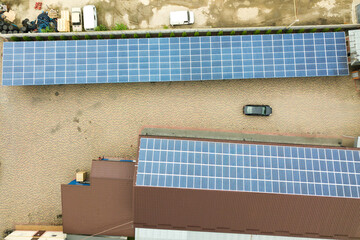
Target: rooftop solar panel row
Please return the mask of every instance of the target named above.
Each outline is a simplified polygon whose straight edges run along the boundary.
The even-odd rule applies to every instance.
[[[225,36],[170,38],[131,39],[63,41],[13,42],[5,42],[3,53],[3,85],[38,85],[61,84],[102,83],[176,81],[209,80],[256,78],[295,77],[328,76],[348,75],[347,55],[344,32],[315,33],[266,35]]]
[[[165,139],[141,138],[140,144],[138,168],[136,185],[141,186],[169,187],[180,188],[241,191],[292,194],[356,198],[360,198],[360,155],[358,150],[349,150],[286,146],[226,143],[202,141]]]

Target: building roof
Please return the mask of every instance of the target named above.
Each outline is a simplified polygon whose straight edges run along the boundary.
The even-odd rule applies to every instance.
[[[348,31],[349,37],[350,55],[350,59],[351,65],[359,65],[360,63],[360,31],[358,30],[350,30]]]
[[[65,185],[61,185],[63,220],[64,233],[73,234],[95,234],[124,236],[134,236],[133,219],[133,185],[134,163],[130,162],[110,161],[101,161],[93,160],[90,178],[90,186]]]
[[[147,138],[143,137],[140,141],[140,146],[136,186],[143,186],[183,188],[232,191],[245,191],[271,193],[293,194],[337,197],[360,198],[360,150],[340,149],[319,147],[272,145],[249,143],[236,143],[218,142],[206,140],[176,139],[167,139]]]
[[[141,137],[140,142],[136,184],[134,190],[134,227],[237,233],[246,233],[293,236],[331,238],[360,237],[360,200],[359,196],[360,172],[359,150],[342,148],[257,144],[252,143],[170,138]],[[209,168],[214,168],[215,172],[211,173]],[[265,175],[270,170],[270,176]],[[269,189],[267,182],[271,183]]]

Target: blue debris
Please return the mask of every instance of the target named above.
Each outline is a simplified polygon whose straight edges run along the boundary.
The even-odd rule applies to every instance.
[[[37,18],[37,24],[38,32],[41,32],[42,30],[46,30],[47,27],[50,27],[48,28],[54,27],[54,28],[57,33],[57,23],[56,19],[50,18],[47,13],[48,12],[42,12]]]

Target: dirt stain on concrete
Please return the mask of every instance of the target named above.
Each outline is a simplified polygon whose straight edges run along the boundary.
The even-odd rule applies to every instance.
[[[281,26],[288,25],[295,20],[295,12],[300,20],[299,24],[303,25],[310,24],[339,24],[351,18],[351,0],[338,0],[333,4],[333,8],[325,7],[326,0],[309,1],[311,0],[296,1],[294,6],[294,1],[264,0],[243,1],[233,0],[202,0],[198,1],[182,0],[172,0],[168,1],[162,0],[157,1],[150,1],[148,5],[144,5],[141,1],[118,1],[109,3],[94,1],[94,3],[100,10],[98,11],[99,17],[99,21],[103,23],[109,22],[116,23],[122,22],[127,24],[132,28],[150,28],[157,27],[151,25],[151,18],[161,9],[168,6],[172,10],[178,8],[182,10],[185,8],[195,11],[202,9],[203,14],[196,14],[195,26],[184,26],[185,28],[200,27],[240,27],[263,26]],[[238,11],[242,12],[248,10],[247,16],[251,15],[251,10],[255,10],[257,14],[247,19],[239,18]],[[205,23],[200,26],[196,24],[198,22]]]
[[[51,129],[51,133],[54,134],[60,130],[61,129],[61,125],[59,122],[55,127]]]
[[[78,110],[76,114],[76,116],[80,117],[81,115],[82,117],[83,113],[81,110]]]
[[[9,6],[22,4],[24,5],[29,4],[29,0],[3,0],[3,2],[2,0],[3,4],[9,5]]]
[[[90,107],[93,109],[97,109],[101,107],[102,105],[102,103],[100,102],[98,102],[94,104]]]
[[[31,102],[33,105],[36,105],[40,103],[45,102],[45,99],[41,97],[32,97]]]

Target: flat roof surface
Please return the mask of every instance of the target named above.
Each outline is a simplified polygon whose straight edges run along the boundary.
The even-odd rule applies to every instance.
[[[344,32],[330,32],[326,33],[309,33],[253,35],[160,38],[65,41],[9,42],[4,42],[3,59],[3,85],[41,85],[99,83],[185,81],[260,78],[297,77],[331,76],[348,75],[347,54]]]
[[[186,140],[166,138],[151,138],[141,137],[140,144],[136,186],[143,186],[198,189],[273,193],[354,198],[360,198],[360,150],[351,150],[330,148],[256,144],[242,143],[217,142],[209,140]]]

